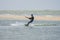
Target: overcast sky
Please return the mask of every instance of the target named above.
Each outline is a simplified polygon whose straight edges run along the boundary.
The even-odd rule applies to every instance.
[[[60,0],[0,0],[0,11],[1,9],[4,10],[11,10],[9,9],[16,10],[26,10],[24,9],[29,10],[34,9],[47,10],[47,9],[54,10],[60,10]]]

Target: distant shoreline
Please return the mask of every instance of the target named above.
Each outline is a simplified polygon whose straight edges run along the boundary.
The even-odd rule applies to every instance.
[[[28,20],[28,19],[24,17],[26,16],[21,15],[0,15],[0,19],[6,19],[17,20]],[[57,16],[51,17],[53,16],[35,16],[35,20],[49,20],[56,21],[60,21],[60,15],[59,17]]]

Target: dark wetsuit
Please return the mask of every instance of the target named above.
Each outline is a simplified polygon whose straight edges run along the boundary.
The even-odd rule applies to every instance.
[[[31,23],[33,22],[34,18],[33,14],[31,17],[32,18],[27,18],[29,19],[31,20],[24,26],[27,26]]]

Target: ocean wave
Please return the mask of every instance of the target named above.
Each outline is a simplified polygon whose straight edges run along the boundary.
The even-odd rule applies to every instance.
[[[28,26],[60,26],[59,24],[31,24]],[[14,24],[9,24],[12,26],[25,26],[25,23],[12,23]]]
[[[33,24],[36,26],[58,26],[60,25],[54,24]]]
[[[21,23],[17,22],[15,23],[11,23],[10,26],[21,26],[25,24],[26,23],[23,23],[19,22]]]

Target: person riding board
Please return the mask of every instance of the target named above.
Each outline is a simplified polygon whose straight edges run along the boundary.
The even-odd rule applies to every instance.
[[[28,25],[34,21],[34,17],[32,13],[30,18],[25,16],[27,18],[30,20],[25,26],[30,26]]]

